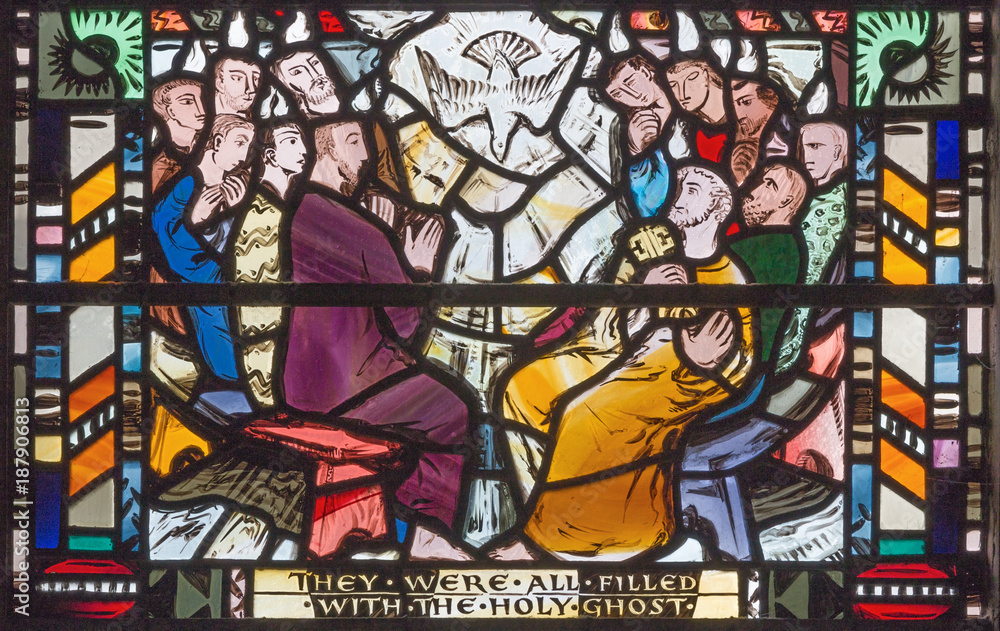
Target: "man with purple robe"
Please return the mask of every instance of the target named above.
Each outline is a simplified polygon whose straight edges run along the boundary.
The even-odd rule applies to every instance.
[[[414,472],[397,488],[396,497],[406,510],[439,520],[449,532],[452,528],[460,490],[469,412],[467,404],[417,363],[406,342],[417,330],[421,309],[412,307],[297,307],[292,309],[283,381],[286,403],[295,409],[336,419],[345,427],[359,433],[409,439],[420,454]],[[343,120],[316,129],[316,162],[310,177],[312,191],[304,196],[290,226],[293,281],[297,283],[409,283],[418,275],[432,272],[443,233],[442,224],[430,220],[415,234],[407,229],[400,258],[386,234],[395,208],[389,200],[377,197],[369,202],[371,213],[350,208],[368,153],[361,123]],[[374,223],[386,221],[385,232]]]

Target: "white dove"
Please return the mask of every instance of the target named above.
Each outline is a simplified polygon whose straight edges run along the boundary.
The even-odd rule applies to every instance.
[[[441,124],[451,132],[473,120],[484,116],[491,128],[491,149],[499,164],[504,162],[512,137],[521,122],[537,132],[547,123],[575,65],[578,54],[575,50],[547,74],[520,76],[518,68],[524,61],[539,55],[529,43],[508,33],[495,45],[474,50],[467,48],[463,55],[488,68],[488,74],[485,81],[452,76],[443,70],[432,55],[416,47],[416,52],[427,87],[434,115]],[[488,50],[491,55],[486,58],[483,53]]]

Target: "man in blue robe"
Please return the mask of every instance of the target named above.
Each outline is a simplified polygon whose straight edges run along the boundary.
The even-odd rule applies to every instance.
[[[203,283],[218,283],[222,281],[221,256],[232,220],[228,210],[240,202],[246,194],[246,181],[237,169],[245,162],[254,134],[254,124],[238,116],[223,114],[216,117],[202,157],[197,166],[177,183],[156,206],[152,218],[152,225],[170,270],[184,282]],[[198,306],[188,308],[199,347],[210,370],[221,379],[234,380],[238,378],[227,306]]]

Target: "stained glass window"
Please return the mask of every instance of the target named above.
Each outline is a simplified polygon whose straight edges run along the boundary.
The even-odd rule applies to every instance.
[[[17,629],[35,619],[436,618],[445,627],[467,618],[702,620],[800,619],[908,621],[937,628],[996,615],[996,441],[991,344],[994,120],[991,7],[925,2],[918,7],[752,8],[753,2],[632,9],[629,3],[486,7],[413,2],[382,10],[361,3],[255,8],[114,3],[96,8],[59,3],[16,5],[8,40],[10,110],[0,144],[7,189],[7,403],[8,613]]]

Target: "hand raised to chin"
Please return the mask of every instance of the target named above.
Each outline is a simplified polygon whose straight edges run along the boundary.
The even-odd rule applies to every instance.
[[[239,203],[247,193],[247,185],[243,178],[235,175],[227,175],[223,180],[221,186],[227,207],[231,207]]]
[[[640,153],[647,148],[660,133],[661,125],[660,118],[652,111],[647,109],[638,111],[631,116],[628,123],[628,145],[630,153],[633,155]]]
[[[222,184],[205,187],[192,207],[191,211],[190,220],[194,225],[198,225],[208,220],[216,211],[225,199],[225,194]]]

